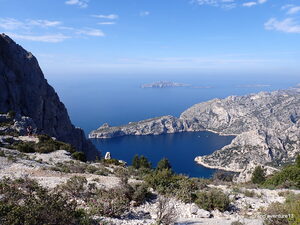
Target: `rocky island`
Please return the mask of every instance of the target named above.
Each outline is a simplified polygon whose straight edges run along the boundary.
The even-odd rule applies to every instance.
[[[234,141],[228,145],[210,155],[197,157],[195,161],[209,168],[214,168],[236,172],[242,172],[257,165],[262,165],[270,167],[270,171],[284,164],[295,160],[296,155],[300,152],[300,88],[290,88],[292,89],[269,92],[264,92],[242,96],[231,96],[224,99],[214,99],[210,101],[197,104],[188,109],[181,114],[179,118],[171,116],[165,116],[141,121],[118,127],[103,126],[89,134],[89,138],[110,138],[127,135],[158,135],[164,133],[188,132],[201,131],[209,131],[224,135],[235,135]]]
[[[181,83],[166,81],[159,81],[157,82],[152,83],[148,84],[145,84],[141,85],[141,88],[163,88],[180,87],[186,87],[191,85],[187,84]]]

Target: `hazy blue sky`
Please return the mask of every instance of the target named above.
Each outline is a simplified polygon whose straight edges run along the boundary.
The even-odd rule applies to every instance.
[[[51,74],[98,73],[155,73],[189,72],[248,73],[262,73],[296,74],[300,72],[300,0],[294,0],[0,0],[0,31],[8,34],[19,43],[37,56],[44,71]]]

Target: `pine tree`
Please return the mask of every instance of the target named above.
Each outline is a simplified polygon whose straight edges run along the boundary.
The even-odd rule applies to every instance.
[[[157,170],[171,169],[172,168],[170,163],[168,159],[166,158],[164,158],[158,162],[157,166]]]
[[[136,169],[139,169],[140,167],[140,160],[138,155],[135,155],[133,158],[132,162],[132,166]]]
[[[139,160],[139,162],[140,168],[151,168],[151,164],[146,157],[142,155]]]
[[[253,174],[252,172],[252,177],[251,179],[252,183],[259,184],[263,183],[266,179],[265,175],[265,171],[261,166],[257,166],[254,170]]]

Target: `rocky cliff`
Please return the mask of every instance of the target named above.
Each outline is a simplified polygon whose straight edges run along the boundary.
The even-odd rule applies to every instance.
[[[78,150],[83,151],[89,154],[97,152],[95,148],[89,140],[86,140],[84,133],[81,129],[73,127],[64,104],[60,100],[54,89],[50,86],[45,78],[36,58],[17,44],[5,34],[0,34],[0,112],[7,112],[11,110],[20,115],[30,117],[34,122],[38,133],[43,133],[55,137],[59,140],[69,143],[76,147]]]
[[[184,127],[180,120],[175,117],[171,116],[163,116],[160,117],[144,120],[137,122],[132,122],[126,125],[117,127],[112,127],[108,125],[110,124],[105,124],[100,127],[96,130],[91,132],[89,135],[90,138],[111,138],[120,136],[135,135],[157,135],[165,133],[173,133],[180,132],[184,131]]]
[[[187,131],[212,131],[224,135],[236,135],[236,138],[230,144],[208,156],[197,157],[195,160],[204,166],[238,172],[242,172],[250,163],[266,165],[277,167],[283,164],[294,160],[295,156],[300,153],[300,88],[295,88],[287,90],[271,92],[271,93],[264,92],[243,96],[231,96],[225,99],[214,99],[210,101],[197,104],[186,110],[177,118],[170,116],[155,118],[118,127],[101,127],[90,134],[90,138],[110,138],[118,136],[131,135],[143,135],[180,132]]]

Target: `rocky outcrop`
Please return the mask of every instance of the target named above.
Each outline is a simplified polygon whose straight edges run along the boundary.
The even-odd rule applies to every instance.
[[[214,99],[210,101],[197,104],[186,110],[177,118],[170,116],[161,117],[128,124],[128,125],[117,127],[110,127],[104,126],[95,131],[90,134],[90,138],[110,138],[118,136],[131,135],[143,135],[181,132],[186,131],[210,131],[225,135],[234,135],[236,136],[232,143],[217,151],[210,155],[198,157],[194,160],[199,163],[207,167],[220,169],[237,172],[243,172],[250,162],[276,167],[288,162],[293,161],[300,152],[300,88],[293,88],[288,90],[277,91],[269,93],[265,92],[243,96],[233,96],[223,99]]]
[[[175,117],[171,116],[162,116],[164,117],[159,117],[141,121],[137,122],[131,122],[127,125],[116,127],[110,127],[107,123],[98,128],[97,130],[93,131],[89,134],[89,138],[110,138],[122,136],[133,135],[157,135],[165,133],[173,133],[180,132],[184,131],[184,127],[181,121]]]
[[[220,168],[237,172],[243,171],[250,162],[254,162],[258,164],[273,166],[277,167],[294,160],[296,155],[300,153],[300,90],[298,89],[292,89],[284,91],[277,91],[269,93],[264,92],[241,97],[232,96],[222,100],[216,99],[206,103],[201,103],[194,106],[182,113],[181,117],[188,125],[187,130],[195,130],[199,128],[209,130],[223,134],[234,134],[238,136],[228,145],[208,156],[197,157],[195,160],[202,165],[208,165],[213,168]]]
[[[96,152],[95,148],[89,140],[86,140],[84,133],[81,129],[73,127],[64,104],[60,100],[54,89],[50,86],[45,78],[36,58],[29,52],[25,50],[6,35],[1,33],[0,38],[0,112],[7,112],[11,110],[22,116],[30,117],[34,122],[38,133],[43,133],[57,138],[57,139],[71,144],[79,150],[87,153]]]

